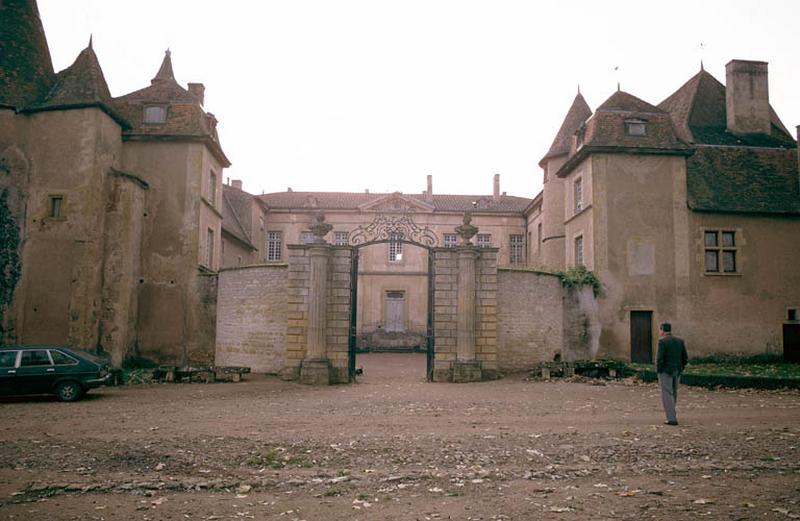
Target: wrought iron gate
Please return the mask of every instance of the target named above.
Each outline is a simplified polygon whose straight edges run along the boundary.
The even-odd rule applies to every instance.
[[[349,378],[351,382],[355,380],[356,370],[358,300],[358,285],[359,253],[362,247],[385,243],[398,242],[424,248],[428,253],[427,293],[426,356],[426,376],[428,381],[432,381],[435,349],[434,326],[434,249],[438,243],[437,235],[429,227],[421,228],[416,225],[408,214],[397,216],[388,216],[380,213],[369,225],[356,227],[349,235],[349,244],[353,246],[351,260],[351,301],[348,347],[348,364]]]

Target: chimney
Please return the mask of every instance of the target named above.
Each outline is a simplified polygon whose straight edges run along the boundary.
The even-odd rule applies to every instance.
[[[204,105],[204,92],[205,88],[202,83],[188,83],[188,89],[191,94],[199,101],[200,105]]]
[[[427,190],[425,193],[425,198],[426,202],[432,202],[433,200],[432,185],[432,175],[427,175]]]
[[[758,61],[732,60],[726,66],[726,96],[727,130],[736,134],[770,134],[771,126],[768,93],[768,80],[767,63]]]
[[[495,174],[493,180],[493,199],[495,202],[500,200],[500,174]]]
[[[231,185],[234,188],[240,190],[242,190],[243,185],[242,180],[232,180]]]

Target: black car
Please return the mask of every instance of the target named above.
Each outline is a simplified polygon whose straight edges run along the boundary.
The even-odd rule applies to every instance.
[[[54,394],[61,401],[69,402],[77,400],[90,389],[104,385],[111,379],[108,365],[101,359],[89,353],[64,347],[46,346],[0,346],[0,395]]]

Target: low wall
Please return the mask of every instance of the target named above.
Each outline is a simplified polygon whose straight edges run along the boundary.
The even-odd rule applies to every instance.
[[[558,355],[564,360],[591,359],[596,351],[595,345],[599,336],[599,323],[597,319],[596,304],[591,288],[569,289],[563,287],[559,277],[550,273],[528,270],[500,268],[498,272],[497,311],[497,357],[499,369],[503,371],[516,371],[529,370],[541,361],[551,361]]]
[[[217,336],[215,362],[219,366],[248,366],[253,372],[277,374],[283,369],[286,357],[287,307],[287,264],[270,264],[223,269],[219,272],[216,332]]]

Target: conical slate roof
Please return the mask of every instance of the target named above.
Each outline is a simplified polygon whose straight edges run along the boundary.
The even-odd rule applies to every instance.
[[[111,106],[111,95],[96,55],[90,43],[78,56],[72,65],[57,74],[57,79],[56,83],[44,100],[41,106],[58,106],[91,103],[102,103]]]
[[[572,104],[547,154],[543,157],[540,163],[549,158],[569,153],[572,141],[572,137],[575,133],[593,113],[583,97],[579,92],[574,99]]]
[[[165,52],[165,56],[159,69],[155,77],[151,80],[151,84],[161,80],[170,80],[175,81],[175,79],[171,59],[171,52],[168,48]]]
[[[49,90],[55,80],[52,62],[43,28],[35,0],[1,0],[0,5],[0,105],[19,107],[35,102]]]

